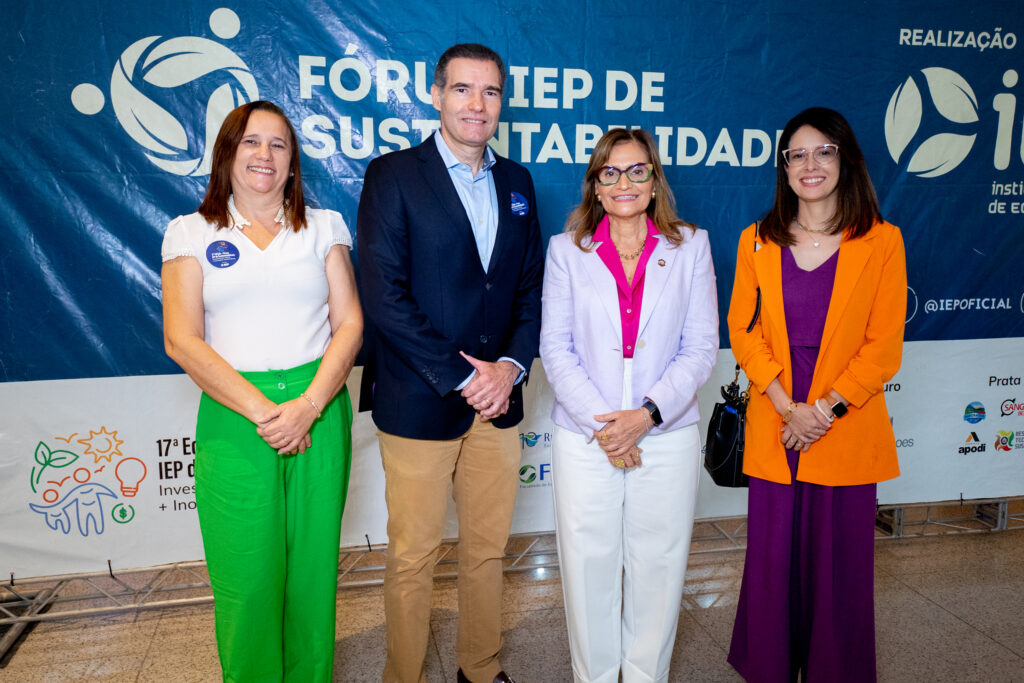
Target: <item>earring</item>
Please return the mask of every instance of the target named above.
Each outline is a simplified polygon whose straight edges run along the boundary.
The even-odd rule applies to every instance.
[[[652,198],[656,196],[656,190],[652,190]]]

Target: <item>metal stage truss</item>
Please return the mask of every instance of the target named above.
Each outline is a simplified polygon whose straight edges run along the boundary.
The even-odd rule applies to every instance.
[[[211,603],[213,599],[204,561],[191,561],[144,568],[92,572],[23,579],[13,576],[0,584],[0,659],[30,623]],[[951,534],[986,533],[1024,528],[1024,496],[1020,497],[879,506],[876,517],[876,540],[923,537]],[[514,535],[508,543],[504,572],[546,571],[559,569],[554,532]],[[384,544],[341,549],[338,580],[339,590],[381,585],[383,580]],[[746,516],[696,520],[691,545],[691,555],[745,549]],[[444,540],[435,567],[435,579],[451,579],[457,575],[457,540]]]

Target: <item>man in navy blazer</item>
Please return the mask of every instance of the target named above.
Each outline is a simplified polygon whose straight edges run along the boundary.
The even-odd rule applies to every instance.
[[[375,330],[362,391],[370,391],[386,480],[389,543],[384,583],[388,652],[383,681],[424,682],[423,664],[428,640],[433,567],[443,532],[448,496],[455,498],[459,522],[459,624],[457,644],[458,681],[511,681],[500,666],[502,565],[517,489],[521,450],[516,426],[523,417],[522,383],[538,351],[541,303],[542,249],[532,180],[526,168],[494,154],[486,145],[498,126],[505,75],[504,66],[498,55],[482,45],[460,44],[448,49],[439,60],[431,93],[442,123],[440,130],[416,148],[390,153],[374,160],[367,169],[356,225],[364,310]]]

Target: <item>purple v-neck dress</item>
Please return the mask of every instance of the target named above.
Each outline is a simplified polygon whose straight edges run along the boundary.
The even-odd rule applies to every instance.
[[[748,681],[780,682],[801,680],[858,683],[876,681],[873,593],[873,563],[876,484],[834,487],[795,481],[799,452],[786,450],[793,481],[789,486],[751,477],[748,504],[748,541],[743,578],[728,661]],[[782,250],[783,299],[793,372],[792,400],[802,402],[807,400],[831,297],[839,251],[812,272],[799,269],[789,248]]]

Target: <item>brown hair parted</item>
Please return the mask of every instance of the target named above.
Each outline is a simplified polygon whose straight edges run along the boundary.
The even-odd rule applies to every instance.
[[[850,239],[865,235],[875,222],[882,220],[876,193],[867,171],[864,157],[851,127],[845,118],[834,110],[822,107],[815,107],[804,110],[788,122],[781,135],[776,153],[777,181],[773,206],[761,223],[758,233],[783,247],[794,244],[795,240],[790,233],[790,228],[798,213],[798,198],[789,184],[787,167],[782,151],[788,148],[790,139],[802,126],[809,126],[820,132],[839,148],[840,168],[836,192],[837,200],[836,211],[830,223],[828,233],[833,234],[846,230]]]
[[[483,61],[491,61],[497,66],[499,73],[499,88],[504,91],[506,73],[504,64],[500,56],[492,49],[483,45],[474,43],[464,43],[454,45],[446,50],[439,59],[434,72],[434,84],[443,90],[447,83],[447,66],[452,59],[461,58]]]
[[[299,146],[295,130],[282,110],[276,105],[266,100],[258,100],[240,106],[230,112],[224,120],[214,144],[211,173],[205,196],[198,210],[199,214],[219,228],[230,227],[231,222],[227,207],[232,192],[231,181],[231,172],[238,147],[244,136],[252,111],[265,111],[279,116],[284,122],[289,133],[291,149],[290,174],[284,188],[284,208],[287,221],[296,232],[305,227],[305,205],[302,187]]]
[[[584,242],[593,236],[597,227],[606,214],[596,196],[595,187],[598,174],[607,164],[613,148],[618,144],[632,141],[643,147],[652,166],[651,181],[654,185],[655,193],[647,207],[646,212],[661,234],[673,245],[678,245],[683,241],[682,228],[694,231],[696,227],[677,216],[674,196],[666,180],[656,146],[650,134],[644,130],[616,128],[608,131],[599,139],[591,155],[582,184],[582,200],[567,219],[565,231],[572,234],[574,243],[581,249],[587,251],[591,247]]]

